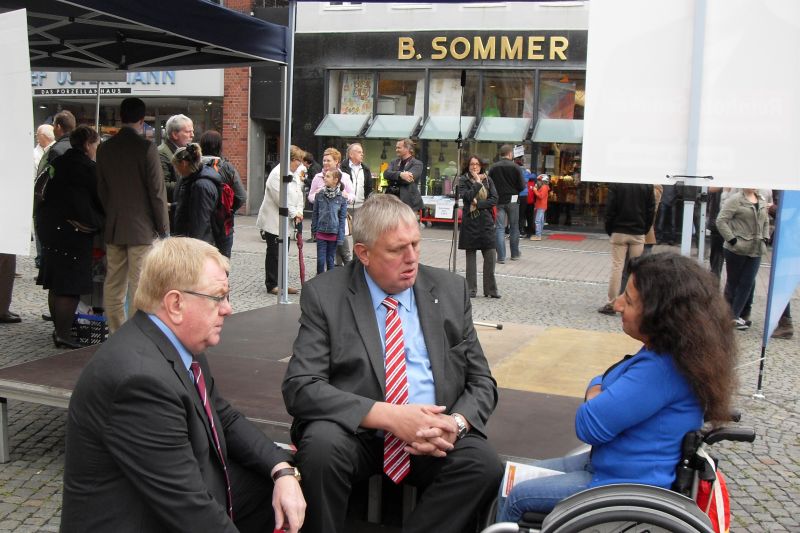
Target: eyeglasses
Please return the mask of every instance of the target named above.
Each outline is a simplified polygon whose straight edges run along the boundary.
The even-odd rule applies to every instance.
[[[181,292],[201,297],[206,298],[213,301],[218,305],[225,301],[229,302],[229,298],[230,292],[223,294],[225,295],[217,296],[211,295],[197,292],[188,290],[178,290]]]
[[[476,166],[480,167],[481,165],[480,163],[474,162],[472,164],[471,162],[469,166]]]

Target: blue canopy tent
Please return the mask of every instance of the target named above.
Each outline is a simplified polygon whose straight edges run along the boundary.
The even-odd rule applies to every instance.
[[[0,0],[0,12],[25,8],[27,12],[31,69],[40,70],[123,70],[186,69],[248,66],[266,61],[287,64],[287,28],[266,22],[203,0]]]
[[[281,114],[283,147],[281,161],[289,160],[294,24],[294,2],[290,2],[289,27],[272,24],[204,0],[0,0],[0,13],[25,9],[28,23],[28,43],[31,69],[100,72],[169,69],[173,70],[251,66],[271,62],[283,66],[283,94]],[[288,250],[288,229],[286,184],[281,184],[281,250],[279,284],[283,291],[278,300],[287,304]]]

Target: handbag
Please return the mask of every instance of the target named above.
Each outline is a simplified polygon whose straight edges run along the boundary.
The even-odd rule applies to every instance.
[[[54,175],[54,169],[52,165],[48,163],[36,177],[34,185],[34,209],[45,200],[47,187]]]

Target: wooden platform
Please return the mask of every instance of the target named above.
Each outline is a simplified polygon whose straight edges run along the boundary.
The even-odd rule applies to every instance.
[[[298,328],[299,305],[276,305],[233,315],[226,320],[220,344],[209,350],[208,358],[221,394],[246,416],[261,426],[275,441],[288,443],[291,419],[285,410],[280,387]],[[541,458],[562,455],[580,444],[574,434],[573,422],[575,410],[582,401],[578,397],[501,388],[499,403],[488,425],[489,439],[502,456]],[[0,369],[0,462],[8,462],[10,455],[6,398],[66,408],[73,388],[83,367],[99,347],[93,346],[52,356],[31,362]],[[488,354],[493,343],[483,346]]]

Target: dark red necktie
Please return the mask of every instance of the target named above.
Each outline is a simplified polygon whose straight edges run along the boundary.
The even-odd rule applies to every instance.
[[[226,483],[227,499],[227,511],[229,516],[233,521],[232,497],[231,486],[226,464],[223,455],[218,434],[215,425],[208,397],[204,379],[199,363],[196,361],[192,361],[190,368],[194,377],[194,382],[201,399],[207,418],[208,418],[217,454],[222,465]]]
[[[386,357],[385,358],[386,402],[393,404],[408,404],[408,387],[402,325],[399,317],[397,300],[388,296],[382,303],[387,308],[385,342]],[[398,485],[410,471],[410,455],[404,451],[405,443],[390,432],[386,432],[384,439],[384,471],[391,480]]]

